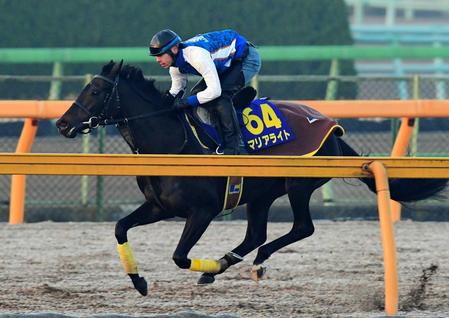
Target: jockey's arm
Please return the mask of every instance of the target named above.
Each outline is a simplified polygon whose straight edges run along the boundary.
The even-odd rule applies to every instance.
[[[206,85],[206,89],[196,94],[198,95],[193,95],[188,98],[188,103],[192,106],[197,106],[208,102],[213,100],[217,98],[221,95],[221,86],[220,81],[216,67],[211,57],[209,52],[202,48],[192,46],[184,49],[184,57],[187,62],[202,76],[205,81]]]
[[[169,70],[169,75],[170,73],[172,83],[169,92],[172,96],[177,96],[178,92],[185,91],[187,84],[187,75],[180,72],[178,68],[174,67],[170,67]]]

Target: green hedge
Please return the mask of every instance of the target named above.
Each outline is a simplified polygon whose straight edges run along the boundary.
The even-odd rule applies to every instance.
[[[192,0],[188,1],[176,0],[135,0],[131,1],[115,0],[73,0],[69,1],[49,0],[0,0],[0,47],[112,47],[141,46],[144,51],[152,35],[160,29],[171,28],[177,32],[184,38],[188,38],[196,34],[213,30],[227,28],[234,28],[257,45],[345,45],[352,44],[344,0],[285,0],[281,1],[263,0]],[[264,94],[279,98],[324,98],[325,84],[310,84],[298,87],[293,84],[268,84],[261,87]],[[311,62],[270,62],[264,63],[261,74],[329,74],[329,62]],[[51,74],[51,66],[15,65],[0,65],[0,74]],[[65,67],[65,74],[97,73],[102,65],[88,65],[71,65]],[[0,84],[1,93],[0,98],[12,98],[24,95],[23,91],[19,92],[10,84]],[[140,65],[147,75],[159,75],[167,73],[157,65],[148,63]],[[355,95],[355,87],[351,85],[342,85],[339,90],[339,96],[350,97]],[[352,61],[343,63],[341,74],[351,75],[355,73]],[[31,97],[45,93],[38,87],[30,87],[26,93]]]

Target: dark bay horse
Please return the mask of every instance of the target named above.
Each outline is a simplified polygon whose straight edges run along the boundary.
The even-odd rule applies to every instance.
[[[264,271],[263,263],[275,252],[284,247],[312,235],[315,231],[309,210],[309,203],[312,193],[327,182],[329,178],[245,178],[240,204],[247,204],[247,227],[246,234],[241,244],[218,260],[198,259],[188,258],[189,252],[198,241],[213,219],[221,212],[227,178],[219,177],[151,177],[137,176],[137,183],[145,198],[145,202],[134,211],[117,222],[115,230],[119,254],[125,270],[131,279],[136,289],[143,295],[147,295],[147,282],[138,274],[137,266],[127,239],[127,231],[134,227],[177,217],[186,218],[184,230],[173,254],[173,260],[179,268],[202,272],[198,284],[213,283],[216,276],[242,260],[246,255],[258,247],[258,253],[253,262],[253,272],[261,277]],[[111,61],[103,67],[100,75],[96,75],[93,79],[82,91],[73,104],[55,124],[64,137],[73,138],[79,133],[86,133],[100,125],[115,124],[134,153],[149,154],[203,154],[204,150],[192,133],[182,114],[163,104],[160,91],[155,88],[153,81],[146,80],[139,69]],[[427,198],[439,192],[446,186],[447,180],[402,179],[391,181],[390,188],[392,198],[398,201],[414,201]],[[288,195],[294,219],[291,231],[271,242],[266,243],[268,211],[274,200],[284,194]],[[347,143],[334,134],[330,134],[315,155],[322,156],[354,156],[358,155]],[[373,179],[364,177],[362,181],[375,193],[375,187]]]

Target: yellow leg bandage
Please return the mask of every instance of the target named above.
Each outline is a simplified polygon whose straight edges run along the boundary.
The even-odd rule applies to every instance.
[[[123,243],[125,244],[117,244],[117,250],[119,254],[120,259],[124,269],[127,274],[136,274],[138,273],[137,269],[137,265],[132,252],[131,248],[128,243],[128,242]]]
[[[207,273],[217,273],[221,270],[221,266],[219,262],[215,260],[205,259],[192,259],[191,261],[190,270],[195,271]]]

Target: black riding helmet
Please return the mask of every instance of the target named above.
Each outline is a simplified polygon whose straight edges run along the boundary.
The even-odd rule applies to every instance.
[[[177,34],[171,30],[167,29],[160,31],[153,36],[150,42],[149,49],[149,54],[152,56],[158,56],[168,52],[170,53],[169,49],[175,45],[181,42],[181,38]]]

